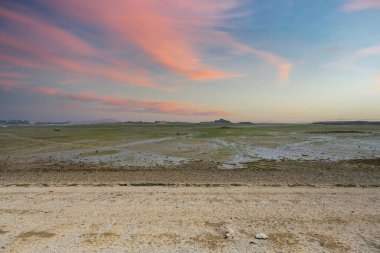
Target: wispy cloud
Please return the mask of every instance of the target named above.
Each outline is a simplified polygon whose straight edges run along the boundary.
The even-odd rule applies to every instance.
[[[361,49],[356,51],[352,56],[353,59],[357,59],[367,57],[380,55],[380,45],[377,45],[375,46]]]
[[[65,71],[73,76],[82,74],[94,77],[101,77],[107,79],[113,83],[125,85],[146,87],[156,89],[160,89],[159,85],[150,80],[146,71],[132,64],[120,66],[113,63],[118,62],[126,62],[126,60],[115,57],[108,57],[107,53],[95,47],[71,33],[53,25],[48,24],[40,18],[29,14],[22,14],[0,7],[0,19],[4,19],[12,22],[12,26],[17,27],[16,32],[6,32],[4,31],[0,33],[0,45],[10,50],[4,50],[4,52],[9,51],[14,53],[4,53],[0,55],[0,61],[19,67],[41,70],[54,70],[60,72]]]
[[[64,2],[56,1],[49,1],[48,4],[53,5],[56,9],[92,26],[99,28],[109,34],[108,38],[116,38],[119,44],[134,43],[159,64],[169,70],[194,81],[235,77],[234,74],[211,68],[204,63],[199,49],[200,45],[194,43],[195,37],[209,36],[208,33],[223,20],[224,13],[237,5],[236,1],[223,2],[207,1],[165,1],[164,7],[161,1],[154,0],[146,1],[129,0],[125,1],[112,0],[107,2],[101,1],[92,1],[90,5],[84,1],[73,1],[69,0]]]
[[[213,32],[213,40],[208,41],[208,43],[219,44],[226,46],[239,53],[245,54],[249,54],[253,55],[262,59],[266,62],[278,69],[278,79],[283,82],[287,81],[291,73],[294,64],[289,60],[282,57],[272,52],[267,51],[256,48],[252,46],[247,45],[240,43],[232,38],[228,34],[220,32]]]
[[[360,69],[359,64],[354,64],[360,61],[361,59],[371,57],[376,57],[380,56],[380,45],[370,47],[358,49],[349,55],[336,61],[325,64],[324,66],[331,68],[341,69],[352,70],[356,70]],[[375,85],[369,90],[373,93],[377,93],[380,92],[380,75],[378,75],[373,78],[370,78],[374,81]]]
[[[36,41],[41,42],[46,39],[48,39],[47,43],[48,42],[56,42],[55,46],[59,45],[62,49],[66,49],[70,52],[78,53],[82,55],[91,55],[96,53],[96,49],[86,42],[69,32],[56,26],[50,25],[47,20],[43,20],[36,17],[32,16],[32,14],[26,14],[18,13],[14,11],[1,7],[0,8],[0,17],[11,21],[20,25],[22,25],[18,27],[23,33],[35,35],[28,37],[30,41]]]
[[[354,64],[355,62],[364,58],[371,57],[379,56],[380,54],[380,45],[376,45],[371,47],[363,48],[357,50],[346,56],[334,61],[324,64],[324,66],[329,68],[350,69],[355,69]]]
[[[262,58],[267,62],[272,65],[278,68],[278,79],[281,81],[287,81],[290,75],[293,65],[293,63],[278,56],[270,52],[256,49],[251,47],[252,48],[248,48],[248,51],[255,55],[256,55]]]
[[[3,85],[0,81],[0,89],[8,90],[16,92],[27,92],[45,95],[67,100],[90,103],[98,104],[111,107],[111,109],[128,112],[151,113],[174,115],[209,117],[220,117],[233,115],[233,114],[223,110],[214,110],[202,109],[190,103],[170,101],[137,100],[124,98],[120,96],[98,96],[92,92],[82,92],[72,93],[64,92],[56,88],[41,86],[36,87],[16,86],[9,86]]]
[[[359,11],[367,9],[380,9],[380,0],[349,0],[342,6],[342,10],[346,12],[352,12]]]
[[[17,72],[10,71],[0,70],[0,78],[7,78],[18,79],[22,79],[26,78],[26,74],[21,73]]]
[[[216,27],[226,25],[226,18],[231,16],[231,11],[239,6],[242,1],[221,1],[201,0],[165,1],[165,7],[160,0],[141,1],[135,0],[120,1],[116,0],[106,1],[92,1],[92,5],[83,1],[68,0],[64,2],[56,1],[47,1],[56,9],[90,25],[100,28],[110,34],[109,38],[117,38],[126,44],[131,43],[136,45],[163,67],[170,71],[194,81],[229,78],[239,76],[239,74],[218,70],[208,66],[204,61],[207,57],[201,47],[209,46],[210,42],[215,45],[223,43],[225,47],[235,48],[237,44],[250,50],[251,53],[263,59],[279,69],[279,79],[284,80],[288,78],[290,74],[292,63],[270,52],[259,50],[239,43],[227,33],[219,31]]]
[[[378,94],[379,92],[380,94],[380,74],[379,74],[373,78],[374,80],[374,84],[370,91],[370,92]]]
[[[18,82],[14,80],[8,80],[2,79],[4,80],[0,80],[0,89],[7,90],[11,90],[15,87]]]
[[[124,55],[131,55],[135,58],[143,59],[148,57],[156,64],[169,71],[193,81],[202,81],[231,78],[241,76],[241,74],[214,68],[206,63],[208,58],[206,49],[217,44],[234,49],[238,48],[262,59],[278,69],[278,78],[283,81],[288,79],[293,63],[271,52],[257,49],[238,42],[226,32],[219,31],[218,27],[228,26],[228,18],[239,16],[240,12],[232,11],[241,5],[241,1],[236,0],[226,1],[199,0],[165,1],[165,7],[160,0],[143,1],[129,0],[92,1],[90,4],[84,1],[69,0],[65,1],[54,1],[42,1],[52,8],[62,17],[76,20],[79,28],[85,26],[97,30],[98,36],[91,40],[59,26],[54,22],[37,15],[35,11],[28,8],[12,8],[0,7],[0,20],[4,20],[10,27],[5,26],[0,35],[0,46],[6,48],[0,56],[0,61],[16,67],[29,68],[37,70],[53,70],[57,72],[63,72],[70,79],[80,79],[82,75],[108,80],[110,84],[119,84],[131,86],[137,86],[168,91],[172,89],[152,81],[152,67],[145,67],[151,63],[142,61],[130,64]],[[131,51],[131,45],[140,49]]]
[[[10,90],[21,84],[25,82],[25,77],[26,79],[27,75],[22,73],[5,70],[0,70],[0,89],[6,90]],[[1,56],[0,54],[0,58],[1,60]]]

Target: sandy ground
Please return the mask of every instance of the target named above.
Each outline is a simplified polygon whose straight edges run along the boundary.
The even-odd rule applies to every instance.
[[[115,186],[91,187],[82,186],[62,187],[35,187],[1,186],[0,191],[0,252],[277,252],[380,252],[380,192],[379,188],[299,187],[262,187],[258,186],[212,187]],[[261,232],[269,236],[269,240],[256,240],[255,235]],[[225,239],[227,233],[231,236]]]

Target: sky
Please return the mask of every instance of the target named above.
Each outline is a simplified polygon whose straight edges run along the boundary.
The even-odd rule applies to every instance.
[[[157,120],[198,122],[224,118],[232,121],[273,122],[305,122],[339,120],[380,120],[380,0],[129,0],[24,0],[0,0],[0,119],[24,119],[32,121],[85,121],[111,119],[122,121],[153,121]]]

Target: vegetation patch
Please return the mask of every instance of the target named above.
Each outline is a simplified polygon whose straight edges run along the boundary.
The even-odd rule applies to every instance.
[[[374,158],[372,159],[354,159],[349,161],[349,163],[354,164],[362,164],[369,165],[380,166],[380,158]]]
[[[355,184],[336,184],[333,186],[340,187],[357,187],[357,185]]]
[[[314,134],[346,134],[355,133],[353,134],[357,133],[360,134],[369,133],[373,133],[371,132],[362,131],[354,130],[332,130],[330,131],[315,131],[309,132],[307,133]]]
[[[206,234],[201,234],[191,238],[190,239],[196,243],[209,250],[213,251],[220,250],[224,245],[224,241],[225,241],[221,235],[210,233],[204,233]]]
[[[47,238],[51,238],[52,237],[56,234],[45,231],[27,231],[29,232],[25,232],[18,235],[18,238],[25,240],[31,237]]]
[[[299,183],[296,183],[292,184],[288,184],[288,187],[316,187],[316,185],[312,184],[305,184]]]
[[[360,185],[361,188],[376,188],[380,187],[380,184],[372,184],[368,185]]]
[[[132,183],[129,185],[134,186],[176,186],[176,184],[172,183],[151,183],[148,182],[144,183]]]
[[[0,235],[3,234],[7,233],[9,231],[7,231],[0,229]]]

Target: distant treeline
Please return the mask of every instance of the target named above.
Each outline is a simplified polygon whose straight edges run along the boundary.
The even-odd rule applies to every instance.
[[[64,125],[72,123],[70,122],[65,121],[63,122],[36,122],[33,124],[40,125]]]
[[[243,122],[233,123],[231,121],[223,119],[218,119],[220,120],[216,120],[207,122],[199,122],[202,124],[254,124],[254,123],[246,121],[247,122]]]
[[[22,125],[29,124],[29,121],[27,120],[0,120],[0,124],[11,125]]]
[[[64,125],[72,123],[67,121],[63,122],[30,122],[27,120],[0,120],[0,124],[3,125],[27,125],[31,124],[38,125]]]
[[[330,125],[380,125],[380,121],[329,121],[325,122],[314,122],[313,124]]]

